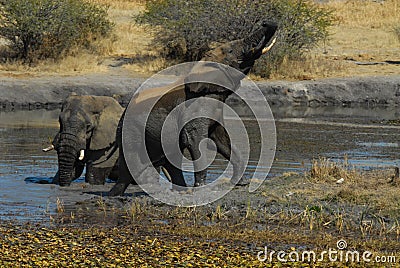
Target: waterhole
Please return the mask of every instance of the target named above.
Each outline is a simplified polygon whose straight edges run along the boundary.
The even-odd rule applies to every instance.
[[[396,109],[330,108],[313,109],[309,108],[278,107],[272,109],[276,119],[277,141],[275,160],[268,176],[277,176],[286,172],[306,172],[309,168],[313,159],[324,157],[337,161],[343,161],[345,155],[351,165],[363,169],[383,168],[400,165],[400,148],[398,144],[400,128],[392,123],[397,117]],[[47,184],[57,171],[57,156],[55,151],[45,153],[40,150],[49,144],[58,129],[57,119],[59,111],[30,111],[0,112],[0,219],[12,220],[47,221],[56,210],[60,202],[73,203],[90,197],[90,192],[85,191],[86,188],[83,177],[74,182],[72,188],[61,188],[57,185]],[[262,177],[267,174],[252,174],[257,163],[260,138],[258,134],[256,122],[249,117],[245,122],[249,135],[252,148],[245,176]],[[217,178],[228,162],[217,154],[217,158],[210,167],[207,180],[212,180]],[[185,177],[189,185],[193,182],[193,174],[186,172]],[[112,183],[107,183],[101,190],[106,191],[112,188]]]

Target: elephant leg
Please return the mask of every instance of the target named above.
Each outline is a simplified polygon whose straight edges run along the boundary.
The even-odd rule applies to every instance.
[[[186,182],[185,182],[182,170],[178,168],[168,161],[166,161],[166,162],[163,166],[166,170],[168,174],[165,175],[168,176],[171,178],[171,182],[175,185],[186,187]]]
[[[86,166],[86,170],[85,179],[86,182],[92,185],[103,185],[108,175],[111,171],[113,167],[104,167],[106,168],[95,167],[92,162],[88,162]]]
[[[117,162],[112,168],[109,174],[108,173],[108,178],[114,181],[117,181],[119,177],[119,173],[118,160],[117,161]]]
[[[201,158],[201,153],[198,147],[198,146],[198,144],[194,144],[193,147],[190,147],[188,149],[190,153],[192,160],[196,162],[194,162],[195,173],[194,171],[195,181],[194,186],[196,187],[200,186],[205,185],[205,182],[207,174],[207,170],[206,168],[202,169],[198,167],[202,165],[196,160],[202,159]],[[197,147],[198,148],[192,148],[195,147]]]
[[[125,159],[124,156],[122,148],[121,147],[119,151],[118,166],[119,167],[118,174],[119,172],[119,177],[117,182],[109,192],[109,196],[116,196],[123,195],[123,194],[130,183],[134,181],[134,180],[130,172]]]
[[[123,194],[130,183],[134,182],[134,180],[130,172],[125,159],[122,146],[122,134],[123,122],[125,115],[126,109],[120,119],[117,129],[116,134],[116,143],[118,147],[119,151],[118,152],[119,156],[118,157],[118,179],[116,183],[113,187],[109,192],[109,196],[116,196],[123,195]]]
[[[185,136],[184,141],[185,139],[184,145],[188,150],[191,156],[192,160],[194,164],[194,170],[195,170],[194,174],[195,180],[194,185],[195,187],[204,185],[206,180],[207,172],[207,161],[206,156],[201,157],[200,142],[204,139],[208,138],[208,120],[202,120],[193,120],[190,124],[186,125],[183,132]]]
[[[100,175],[98,171],[93,167],[93,164],[91,160],[86,163],[86,167],[85,182],[90,184],[93,185],[97,185],[99,184],[95,176],[98,175],[96,176]]]
[[[245,169],[245,163],[241,158],[241,154],[237,147],[233,145],[231,145],[229,136],[225,129],[222,125],[217,125],[215,129],[210,133],[210,138],[215,142],[217,149],[218,153],[219,153],[225,158],[231,162],[233,166],[233,174],[231,180],[232,183],[241,186],[247,185],[249,183],[242,177],[240,177],[240,173]]]

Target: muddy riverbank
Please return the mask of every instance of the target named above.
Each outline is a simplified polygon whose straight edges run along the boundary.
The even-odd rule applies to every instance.
[[[325,79],[293,82],[281,81],[261,81],[256,83],[272,105],[289,105],[314,107],[323,106],[352,106],[356,105],[375,106],[398,106],[400,102],[400,76],[390,76],[364,77]],[[84,95],[91,94],[95,95],[118,96],[121,103],[127,104],[132,94],[146,79],[114,75],[94,74],[90,75],[64,77],[60,76],[23,78],[0,77],[0,110],[39,109],[52,109],[59,108],[64,99],[72,92]],[[245,97],[251,100],[253,96],[250,95]],[[249,86],[245,81],[243,87]]]
[[[397,201],[398,184],[390,182],[391,172],[367,173],[363,175],[354,171],[345,171],[340,164],[326,168],[325,163],[321,161],[315,168],[316,172],[304,175],[291,173],[267,182],[256,193],[250,194],[243,188],[235,189],[223,198],[207,206],[188,208],[168,206],[149,197],[136,187],[130,187],[130,194],[123,197],[103,197],[101,187],[87,188],[77,184],[64,192],[69,196],[74,192],[83,192],[83,197],[73,205],[64,203],[62,196],[57,199],[56,213],[48,214],[50,223],[45,225],[38,223],[17,223],[13,221],[0,221],[0,265],[7,267],[19,266],[111,267],[382,267],[379,262],[384,259],[387,264],[396,266],[399,260],[399,207]],[[343,184],[334,183],[338,175],[346,178]],[[327,171],[326,176],[317,171]],[[328,249],[333,253],[327,256]],[[278,257],[277,252],[284,252]]]

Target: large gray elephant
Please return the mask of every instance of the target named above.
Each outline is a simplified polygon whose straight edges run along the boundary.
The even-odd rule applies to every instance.
[[[248,36],[242,39],[226,43],[208,52],[202,61],[221,63],[234,68],[242,73],[231,75],[224,68],[216,67],[212,64],[204,64],[199,67],[195,66],[184,79],[186,83],[177,82],[177,87],[169,91],[166,95],[164,89],[157,88],[144,91],[143,96],[139,94],[128,107],[120,121],[117,132],[117,142],[119,149],[119,179],[108,195],[114,196],[123,194],[130,183],[134,183],[149,165],[165,168],[174,185],[186,186],[178,159],[178,164],[171,163],[166,155],[180,154],[184,149],[188,149],[192,159],[197,160],[201,158],[200,144],[203,139],[209,138],[214,141],[217,151],[233,163],[233,174],[231,182],[240,184],[239,170],[243,169],[245,164],[241,159],[239,151],[231,145],[229,137],[223,125],[212,119],[202,118],[186,121],[186,117],[191,115],[184,111],[178,112],[173,119],[173,123],[178,126],[180,122],[186,122],[179,134],[179,149],[166,152],[161,141],[161,135],[163,124],[172,110],[188,100],[200,100],[199,114],[209,114],[211,118],[222,117],[222,109],[220,105],[210,106],[202,106],[200,101],[210,98],[222,103],[234,92],[221,86],[207,83],[194,83],[190,81],[200,81],[195,78],[204,71],[199,70],[205,68],[209,75],[214,76],[230,84],[231,88],[237,88],[241,81],[250,70],[257,59],[271,47],[275,41],[274,36],[278,28],[274,23],[266,22]],[[163,96],[158,101],[145,121],[141,120],[140,116],[128,119],[129,125],[125,126],[128,131],[124,131],[125,139],[122,143],[122,131],[126,117],[134,113],[131,109],[139,111],[146,108],[148,100],[153,98],[159,90]],[[203,168],[204,163],[194,161],[195,169],[195,186],[204,185],[208,169]],[[127,160],[135,165],[134,169],[128,167]],[[145,126],[145,141],[143,144],[143,127]],[[147,156],[145,158],[142,152],[146,152]],[[125,147],[129,144],[129,151]],[[150,164],[146,159],[150,158]]]
[[[57,152],[58,156],[58,170],[52,182],[62,186],[68,186],[72,181],[81,176],[81,175],[86,164],[85,181],[91,184],[104,184],[107,177],[116,180],[118,177],[118,149],[115,142],[115,135],[119,120],[124,110],[117,101],[112,97],[100,96],[79,96],[72,94],[64,101],[59,118],[60,130],[56,135],[51,146],[43,150],[48,151],[54,148]]]

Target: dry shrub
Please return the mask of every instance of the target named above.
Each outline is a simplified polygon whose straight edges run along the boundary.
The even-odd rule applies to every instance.
[[[182,62],[187,61],[200,60],[215,42],[225,42],[243,38],[263,21],[273,19],[280,27],[278,42],[268,55],[260,59],[254,67],[253,71],[263,77],[269,77],[271,71],[279,67],[284,57],[297,57],[302,54],[303,49],[310,48],[328,36],[328,28],[333,24],[333,18],[329,9],[320,7],[312,2],[304,0],[281,0],[277,1],[263,0],[247,0],[243,1],[231,0],[148,0],[146,4],[146,9],[135,19],[139,24],[148,25],[155,33],[154,44],[159,47],[165,48],[164,57],[176,59]]]
[[[355,181],[356,179],[361,177],[361,174],[354,169],[355,168],[350,168],[348,164],[346,158],[342,163],[338,163],[326,158],[320,158],[317,160],[313,160],[311,169],[309,173],[310,179],[314,182],[335,182],[338,180],[343,178],[345,182],[348,181]]]
[[[38,60],[50,58],[58,59],[66,55],[72,49],[78,47],[81,49],[93,49],[92,44],[96,40],[109,34],[113,25],[107,18],[107,8],[84,0],[63,0],[59,1],[51,0],[15,0],[13,1],[4,1],[0,2],[0,35],[8,41],[8,45],[15,53],[16,57],[31,63]]]

